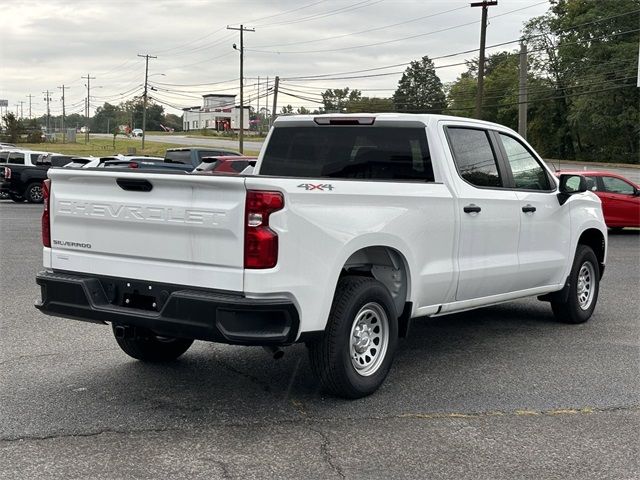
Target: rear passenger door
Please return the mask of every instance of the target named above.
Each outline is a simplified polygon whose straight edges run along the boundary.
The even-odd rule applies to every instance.
[[[518,138],[506,132],[496,132],[495,136],[499,151],[507,168],[505,173],[507,184],[512,188],[518,199],[517,210],[520,223],[520,236],[518,250],[519,274],[514,283],[515,290],[521,290],[562,283],[567,260],[570,256],[571,240],[570,208],[561,206],[557,197],[556,184],[551,175],[542,165],[541,160]]]
[[[457,191],[457,208],[460,221],[459,230],[458,260],[459,276],[456,300],[461,301],[496,295],[513,291],[518,279],[518,245],[520,234],[520,221],[519,200],[515,192],[507,187],[500,163],[502,158],[496,150],[491,131],[476,127],[449,125],[445,129],[457,176],[453,185]]]

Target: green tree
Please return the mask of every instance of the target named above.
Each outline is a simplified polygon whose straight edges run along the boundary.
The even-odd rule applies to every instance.
[[[435,71],[435,66],[428,56],[424,56],[421,60],[411,62],[403,74],[400,80],[397,88],[393,96],[393,103],[397,111],[415,113],[441,113],[446,106],[446,99],[442,83]]]
[[[322,95],[324,111],[328,113],[337,112],[345,112],[349,103],[359,100],[361,97],[361,92],[358,90],[351,90],[347,87],[343,89],[328,89],[320,95]]]
[[[395,111],[393,100],[390,98],[366,97],[361,97],[347,103],[347,112],[354,113],[374,113],[391,112]]]
[[[23,122],[15,116],[13,112],[7,112],[2,118],[5,127],[7,140],[12,143],[17,143],[20,139],[21,135],[24,133],[25,129]]]
[[[536,52],[531,63],[533,73],[546,87],[548,96],[539,99],[549,111],[544,114],[551,123],[547,127],[553,134],[553,143],[545,142],[542,153],[561,158],[574,158],[638,162],[638,141],[640,134],[640,98],[636,84],[638,41],[637,27],[640,21],[638,11],[640,0],[622,0],[602,2],[583,0],[555,0],[547,14],[533,19],[525,24],[524,35],[528,39],[529,49]],[[541,122],[534,122],[533,128],[542,128]],[[533,130],[541,138],[546,132]]]

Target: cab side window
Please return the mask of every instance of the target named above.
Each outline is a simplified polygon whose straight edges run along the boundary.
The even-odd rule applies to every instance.
[[[454,127],[447,127],[447,133],[455,164],[461,177],[472,185],[480,187],[502,187],[503,183],[497,165],[497,160],[486,131],[478,129]]]
[[[600,178],[602,178],[605,192],[629,195],[633,195],[635,190],[633,186],[626,182],[620,179],[614,177],[604,176]]]
[[[25,160],[24,155],[23,153],[12,152],[9,156],[8,161],[9,164],[14,164],[23,165],[25,164]]]
[[[506,153],[507,159],[512,171],[515,188],[519,189],[536,190],[551,190],[551,185],[547,173],[545,170],[522,143],[513,137],[500,133],[499,135]]]

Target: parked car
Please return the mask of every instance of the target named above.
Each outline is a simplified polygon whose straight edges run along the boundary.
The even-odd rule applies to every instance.
[[[18,147],[14,144],[2,142],[0,142],[0,150],[15,149]]]
[[[493,123],[459,117],[396,114],[280,116],[276,121],[252,175],[178,175],[171,172],[138,173],[118,171],[51,169],[46,184],[48,202],[42,216],[43,270],[36,278],[43,296],[35,306],[46,314],[97,323],[110,323],[119,347],[133,358],[148,361],[172,361],[187,351],[195,339],[232,344],[265,346],[281,357],[280,347],[303,341],[308,346],[311,368],[327,391],[352,399],[374,393],[389,372],[399,337],[406,336],[412,318],[445,315],[532,296],[549,302],[558,321],[577,324],[588,321],[596,305],[607,252],[607,232],[599,199],[586,189],[586,178],[576,174],[561,175],[558,181],[531,147],[515,131]]]
[[[590,170],[586,171],[580,170],[561,170],[556,174],[580,174],[586,178],[588,189],[594,193],[600,198],[606,224],[610,229],[621,229],[625,227],[640,227],[640,186],[621,175],[606,171]]]
[[[248,167],[254,167],[256,163],[257,157],[233,156],[213,156],[211,157],[203,157],[202,162],[194,171],[194,173],[215,173],[238,174],[246,171]]]
[[[31,203],[42,203],[43,199],[42,186],[42,181],[47,178],[47,170],[52,166],[62,166],[71,160],[70,156],[55,153],[24,150],[7,150],[0,152],[0,170],[2,170],[2,178],[0,182],[0,192],[4,192],[15,202],[22,202],[26,200]]]
[[[134,129],[133,129],[131,133],[133,137],[142,137],[143,133],[143,130],[138,128]]]
[[[242,156],[241,153],[231,150],[207,147],[185,147],[183,148],[179,148],[167,149],[164,158],[165,162],[176,163],[180,163],[192,165],[192,168],[196,168],[202,161],[203,157],[224,156]]]

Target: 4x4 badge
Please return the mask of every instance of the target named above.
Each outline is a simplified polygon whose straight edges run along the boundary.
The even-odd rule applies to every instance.
[[[325,191],[328,190],[330,191],[334,189],[333,185],[331,184],[313,184],[306,183],[296,186],[299,188],[303,188],[308,191],[315,190]]]

